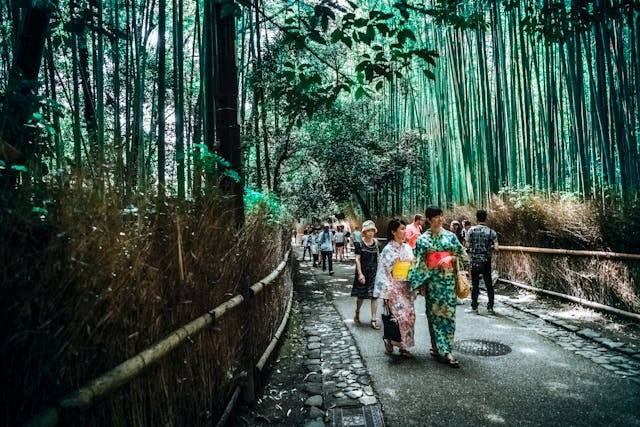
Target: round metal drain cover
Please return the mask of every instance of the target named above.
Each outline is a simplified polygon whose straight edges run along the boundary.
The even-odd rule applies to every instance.
[[[453,345],[453,349],[464,353],[479,356],[498,356],[507,354],[511,352],[511,348],[504,344],[494,341],[475,339],[468,340],[456,341]]]

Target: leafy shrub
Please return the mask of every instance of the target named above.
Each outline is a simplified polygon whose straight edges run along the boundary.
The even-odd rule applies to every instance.
[[[250,187],[245,187],[244,196],[244,204],[247,215],[264,213],[268,222],[271,224],[283,224],[289,217],[289,213],[280,200],[274,193],[265,193],[254,189]]]

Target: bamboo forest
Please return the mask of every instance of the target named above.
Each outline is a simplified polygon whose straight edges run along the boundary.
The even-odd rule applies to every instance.
[[[0,268],[2,368],[0,425],[303,425],[314,420],[333,425],[442,425],[448,422],[406,409],[386,394],[358,334],[377,330],[375,295],[361,296],[355,289],[365,282],[365,245],[354,237],[373,229],[385,248],[380,257],[397,237],[394,218],[409,227],[437,232],[432,218],[443,214],[444,230],[460,229],[459,240],[471,255],[473,242],[461,237],[466,223],[488,224],[496,233],[496,293],[514,281],[589,302],[594,313],[604,306],[629,314],[615,330],[629,338],[616,357],[625,357],[606,374],[625,372],[625,383],[607,383],[605,392],[620,399],[606,404],[623,414],[637,403],[640,374],[640,77],[640,1],[631,0],[0,0]],[[326,251],[335,286],[348,281],[359,304],[341,314],[339,292],[325,304],[345,319],[329,333],[312,322],[332,316],[313,304],[336,290],[323,278]],[[457,413],[454,425],[482,425],[499,418],[511,425],[524,425],[505,408],[480,419],[447,404],[439,409]],[[325,346],[343,340],[353,371],[342,383]],[[347,395],[362,407],[363,424],[349,424]],[[457,360],[438,352],[436,334],[429,323],[434,359],[453,367]],[[316,249],[315,233],[332,232],[333,249]],[[570,334],[593,329],[610,339],[593,324],[555,326]],[[477,311],[478,288],[470,258],[471,311]],[[572,421],[552,418],[553,410],[532,425],[574,425]],[[408,278],[418,275],[420,242],[412,241],[416,259]],[[585,384],[577,386],[587,403],[596,397]],[[319,263],[304,264],[307,247]],[[619,418],[614,425],[635,425],[632,418]],[[373,406],[383,408],[379,420],[368,412]],[[463,375],[474,365],[460,357]],[[393,383],[398,390],[411,389],[411,383]],[[527,406],[522,412],[536,413],[547,410]],[[420,340],[413,355],[422,363]],[[493,287],[488,305],[493,315]]]

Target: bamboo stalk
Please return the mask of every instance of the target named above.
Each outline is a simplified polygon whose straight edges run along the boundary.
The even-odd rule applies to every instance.
[[[244,297],[238,294],[237,296],[218,306],[213,310],[213,315],[215,319],[219,319],[227,312],[239,305],[244,301]]]
[[[168,335],[167,337],[122,363],[110,371],[95,379],[86,386],[67,396],[60,403],[60,407],[81,407],[90,405],[95,399],[106,395],[137,376],[147,367],[169,353],[189,336],[201,330],[213,322],[214,318],[211,313],[206,313]],[[242,302],[242,298],[235,304],[237,297],[215,308],[216,310],[222,306],[229,306],[229,302],[234,302],[231,308]],[[230,308],[225,307],[224,313]]]
[[[177,245],[178,255],[179,269],[181,282],[185,282],[184,263],[183,258],[181,228],[180,229],[179,216],[176,221],[177,233]]]
[[[116,367],[95,379],[87,385],[68,395],[58,402],[58,407],[48,408],[28,421],[25,425],[44,426],[55,426],[59,420],[58,416],[61,409],[73,407],[77,408],[91,405],[96,400],[102,398],[139,375],[145,368],[154,363],[169,353],[184,341],[189,336],[199,332],[229,311],[241,304],[244,300],[243,295],[238,295],[219,305],[209,312],[193,320],[170,334],[162,340],[120,364]],[[279,276],[287,264],[291,252],[289,249],[285,255],[283,260],[278,267],[254,286],[259,285],[261,290]]]
[[[533,247],[511,246],[504,246],[500,245],[497,251],[513,252],[532,253],[551,254],[560,255],[583,256],[600,257],[610,259],[619,259],[640,260],[640,254],[632,254],[601,251],[593,251],[575,250],[563,249],[543,248]]]
[[[222,415],[216,424],[216,427],[224,427],[226,424],[238,398],[241,390],[241,386],[237,385],[235,389],[229,402],[224,411]]]

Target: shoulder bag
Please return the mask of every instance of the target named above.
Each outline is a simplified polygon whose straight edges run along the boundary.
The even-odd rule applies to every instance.
[[[386,311],[382,314],[383,330],[383,339],[397,342],[401,342],[401,336],[399,326],[397,320],[390,311],[388,307],[388,304],[385,300],[384,306]]]
[[[461,265],[461,261],[457,257],[456,266],[456,277],[455,286],[456,296],[461,299],[468,298],[470,294],[470,290],[469,281],[467,276],[467,272],[463,269]]]

